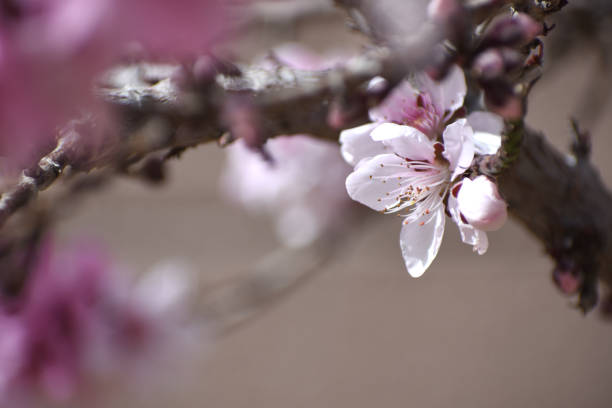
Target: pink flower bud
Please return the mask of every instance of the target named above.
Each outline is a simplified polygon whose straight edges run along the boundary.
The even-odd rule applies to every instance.
[[[523,32],[526,40],[530,40],[543,33],[543,25],[532,18],[528,15],[523,13],[519,13],[513,18],[515,18],[517,25]]]
[[[473,65],[473,70],[477,76],[485,80],[495,79],[505,74],[522,65],[523,61],[523,57],[516,51],[510,48],[505,47],[489,49],[479,54],[476,58]]]
[[[510,83],[503,79],[494,79],[480,82],[485,94],[485,102],[487,109],[509,120],[518,119],[522,117],[524,113],[524,107],[522,99],[515,91]]]
[[[473,68],[477,76],[487,79],[495,78],[501,76],[504,71],[504,61],[501,52],[497,49],[490,49],[479,54],[474,61]]]
[[[523,115],[523,103],[520,97],[516,96],[508,96],[505,100],[501,105],[493,104],[487,97],[486,102],[487,108],[492,111],[504,118],[510,120],[520,119]]]
[[[555,284],[564,294],[571,295],[577,294],[581,288],[583,283],[583,276],[570,264],[568,265],[561,263],[554,269],[552,277]]]
[[[463,180],[462,184],[457,197],[459,211],[471,226],[484,231],[490,231],[499,229],[505,222],[507,218],[507,205],[498,192],[496,184],[488,179],[486,176],[479,176],[472,180],[467,178]]]
[[[514,46],[526,44],[532,40],[537,36],[542,34],[543,30],[543,25],[524,13],[519,13],[515,15],[503,18],[494,23],[485,36],[482,46],[485,48],[495,46]]]

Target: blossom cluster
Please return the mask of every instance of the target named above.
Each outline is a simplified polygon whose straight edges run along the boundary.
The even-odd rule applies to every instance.
[[[196,333],[196,327],[184,324],[187,282],[181,279],[181,269],[164,267],[152,271],[130,289],[116,274],[116,269],[105,254],[94,245],[80,244],[60,251],[47,241],[36,254],[24,291],[16,298],[0,298],[0,405],[5,406],[36,406],[48,402],[54,403],[95,398],[95,385],[118,375],[124,378],[145,378],[136,374],[144,373],[152,362],[159,362],[162,355],[185,346],[183,339]]]
[[[346,188],[351,198],[381,213],[397,213],[403,217],[400,244],[407,271],[414,277],[421,276],[437,255],[444,231],[446,212],[450,215],[459,228],[463,242],[471,245],[481,255],[488,249],[487,231],[499,228],[507,217],[506,204],[500,196],[494,183],[485,176],[479,176],[472,179],[463,176],[477,154],[494,154],[500,146],[503,121],[499,116],[488,112],[476,111],[464,117],[462,108],[467,89],[463,71],[455,65],[443,81],[437,83],[422,73],[402,83],[377,107],[370,111],[371,123],[343,131],[340,138],[343,158],[355,168],[346,180]]]

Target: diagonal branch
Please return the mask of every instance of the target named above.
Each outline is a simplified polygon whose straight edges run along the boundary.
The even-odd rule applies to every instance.
[[[93,150],[80,142],[79,133],[89,131],[81,122],[77,128],[71,125],[61,132],[56,149],[23,174],[15,185],[3,193],[0,199],[0,227],[16,211],[23,207],[60,177],[64,167],[87,171],[94,167],[108,167],[123,168],[156,151],[186,148],[220,139],[230,129],[231,121],[224,112],[234,99],[245,99],[258,116],[257,130],[264,138],[287,134],[307,133],[331,140],[337,140],[339,128],[349,127],[367,120],[367,109],[384,95],[371,95],[366,92],[367,81],[375,76],[384,75],[391,85],[399,82],[416,62],[402,53],[392,53],[385,49],[379,49],[351,60],[342,67],[320,72],[300,71],[282,65],[273,71],[255,67],[243,66],[238,74],[217,74],[208,85],[179,89],[170,78],[179,67],[164,65],[145,64],[120,67],[110,72],[99,92],[121,119],[121,135],[118,142],[105,143],[103,149]],[[331,118],[339,113],[341,120]]]

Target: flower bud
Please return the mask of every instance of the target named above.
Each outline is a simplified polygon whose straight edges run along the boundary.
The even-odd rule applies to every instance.
[[[496,184],[488,179],[486,176],[479,176],[472,180],[466,177],[463,181],[457,196],[458,208],[460,212],[470,225],[478,229],[485,231],[490,231],[499,229],[505,222],[507,218],[507,205],[498,192]]]
[[[517,46],[524,45],[543,33],[543,25],[536,21],[526,14],[519,13],[515,15],[503,18],[497,21],[486,34],[481,47],[485,48],[497,46]]]
[[[523,59],[518,52],[510,48],[503,47],[489,49],[479,54],[474,61],[473,68],[475,75],[485,80],[489,80],[497,78],[509,72],[518,67],[523,63]]]
[[[561,292],[567,295],[573,295],[578,293],[582,286],[583,281],[583,277],[576,269],[572,263],[564,262],[559,262],[553,271],[552,277],[555,284]]]
[[[523,116],[524,108],[522,98],[518,95],[515,92],[511,85],[506,81],[502,79],[494,79],[496,80],[481,81],[481,85],[483,89],[485,98],[485,102],[487,109],[501,116],[506,119],[511,120],[518,119]]]

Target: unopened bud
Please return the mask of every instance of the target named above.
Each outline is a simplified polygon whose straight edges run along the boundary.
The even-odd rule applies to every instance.
[[[501,52],[497,49],[490,49],[479,54],[476,58],[473,65],[473,69],[475,73],[475,76],[487,79],[497,78],[503,75],[504,71],[504,61]]]
[[[583,279],[582,274],[576,269],[574,264],[561,261],[553,271],[552,277],[553,281],[562,293],[569,295],[574,295],[578,293],[582,287]]]
[[[517,14],[500,19],[495,23],[485,35],[482,46],[484,48],[499,46],[517,46],[524,45],[543,33],[543,25],[530,17],[526,14],[522,13]]]
[[[521,97],[515,93],[511,85],[503,80],[495,80],[481,83],[485,96],[485,102],[487,109],[499,115],[508,120],[520,119],[523,116],[524,110],[523,102]]]
[[[473,180],[465,178],[457,195],[457,201],[459,210],[461,214],[469,224],[478,229],[485,231],[491,231],[499,229],[504,224],[507,219],[507,203],[500,197],[496,184],[485,176],[478,176]]]
[[[475,75],[485,80],[489,80],[498,78],[522,65],[523,59],[520,53],[510,48],[504,47],[502,48],[491,48],[479,54],[474,61],[473,68]]]

